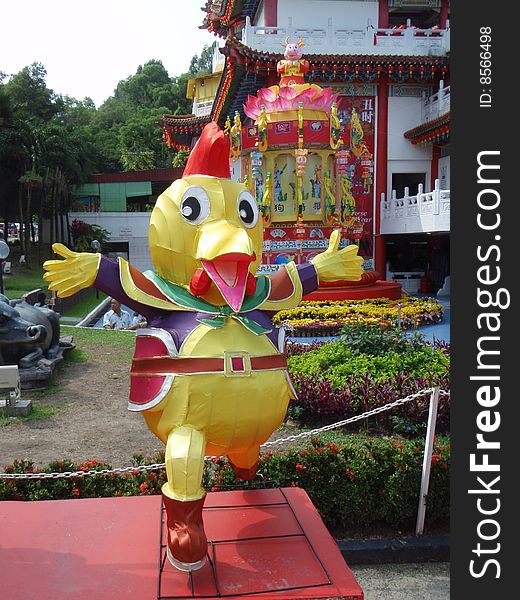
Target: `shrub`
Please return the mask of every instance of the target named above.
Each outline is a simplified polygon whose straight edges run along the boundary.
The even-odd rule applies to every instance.
[[[136,469],[133,473],[103,475],[83,477],[68,477],[64,478],[0,480],[0,500],[45,500],[144,495],[160,493],[161,487],[165,480],[165,471],[156,471],[141,472]],[[51,462],[48,467],[42,470],[34,468],[33,463],[25,460],[15,461],[12,465],[5,467],[5,473],[55,473],[110,469],[110,465],[93,460],[77,464],[67,459]],[[152,458],[145,459],[141,456],[134,456],[134,466],[164,461],[164,456],[160,454]]]
[[[378,325],[365,324],[361,326],[346,326],[340,341],[312,345],[292,344],[288,346],[288,366],[299,398],[292,403],[288,416],[303,423],[329,422],[345,419],[415,393],[422,389],[438,386],[449,390],[449,368],[450,362],[449,345],[425,343],[421,335],[415,334],[411,337],[401,331],[386,329]],[[385,432],[392,431],[401,435],[412,436],[422,433],[426,424],[429,402],[426,396],[401,407],[398,415],[386,412],[354,427],[370,427]],[[449,428],[449,400],[444,396],[440,402],[437,425],[444,431]]]
[[[332,528],[358,527],[380,522],[393,528],[413,525],[417,513],[424,446],[424,440],[406,440],[399,438],[378,438],[355,435],[340,444],[327,443],[318,438],[313,438],[311,444],[303,450],[294,450],[281,454],[267,453],[261,457],[257,480],[272,481],[283,487],[299,486],[306,490],[327,525]],[[450,449],[448,437],[436,441],[433,454],[427,512],[427,522],[431,524],[448,518],[449,512],[449,479]],[[226,459],[216,459],[216,468],[209,484],[215,490],[238,484]]]
[[[235,479],[231,466],[225,458],[216,458],[206,464],[203,483],[208,490],[218,491],[229,486],[245,488],[270,485],[285,487],[297,486],[305,489],[329,527],[359,527],[380,522],[394,528],[412,526],[417,512],[424,446],[424,440],[407,440],[399,437],[387,438],[356,435],[336,436],[337,443],[327,442],[325,435],[313,438],[307,447],[274,454],[269,451],[260,457],[257,478],[252,483],[240,482]],[[27,480],[0,480],[0,500],[45,500],[159,494],[165,479],[165,471],[141,472],[130,473],[77,478]],[[449,512],[449,486],[450,450],[449,437],[439,437],[434,444],[427,511],[427,524],[447,519]],[[52,462],[43,472],[59,472],[111,468],[103,463],[89,461],[77,465],[67,460]],[[4,471],[16,473],[37,471],[29,461],[17,461]],[[134,457],[134,466],[164,461],[161,453],[153,458]]]
[[[385,348],[385,344],[381,343],[381,351],[374,350],[370,353],[361,352],[359,346],[352,347],[341,341],[325,343],[319,347],[304,353],[288,358],[288,363],[291,374],[331,381],[335,388],[343,387],[354,379],[369,373],[374,381],[388,380],[402,372],[412,377],[433,376],[441,376],[448,372],[450,360],[444,351],[425,344],[406,346],[407,342],[400,342],[395,338],[394,348],[389,347]],[[398,348],[397,344],[402,344],[402,348]]]
[[[93,252],[92,243],[94,240],[98,241],[102,251],[108,241],[110,236],[109,232],[101,226],[94,224],[89,224],[78,219],[73,219],[70,229],[73,240],[74,249],[79,252]]]
[[[389,380],[376,380],[369,374],[351,376],[342,387],[335,388],[331,381],[298,375],[292,377],[299,398],[292,402],[292,418],[297,417],[302,424],[329,423],[346,419],[394,401],[430,387],[438,386],[442,389],[449,389],[449,375],[414,378],[405,373],[398,373]],[[429,406],[429,396],[425,396],[409,402],[399,407],[400,422],[390,420],[396,414],[389,411],[351,425],[353,432],[361,429],[376,432],[385,432],[392,431],[410,436],[418,432],[422,432],[427,421]],[[437,424],[439,431],[449,431],[450,406],[449,397],[443,395],[439,401]],[[294,411],[297,406],[301,411]]]
[[[339,341],[342,342],[354,352],[360,354],[380,355],[392,351],[400,353],[411,353],[422,349],[427,345],[424,341],[424,336],[418,332],[411,335],[406,335],[401,329],[386,327],[376,323],[362,323],[357,325],[352,325],[348,324],[343,326],[340,332]]]

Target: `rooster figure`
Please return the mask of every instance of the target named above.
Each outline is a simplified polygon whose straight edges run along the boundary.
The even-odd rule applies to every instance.
[[[208,123],[192,152],[181,179],[175,181],[158,199],[150,218],[149,247],[155,271],[140,272],[120,257],[117,262],[99,254],[73,252],[61,244],[52,245],[55,252],[66,260],[46,261],[44,278],[61,298],[93,285],[146,317],[149,327],[136,331],[136,347],[131,369],[129,410],[142,412],[149,429],[165,443],[167,481],[161,490],[167,514],[169,561],[179,570],[192,571],[203,567],[208,546],[201,515],[206,492],[202,484],[205,455],[227,455],[237,477],[247,481],[255,477],[260,447],[284,419],[290,398],[296,398],[288,376],[282,335],[274,327],[269,316],[278,310],[296,307],[304,295],[317,288],[320,281],[360,280],[362,271],[356,245],[339,250],[339,232],[333,232],[328,249],[305,265],[285,264],[273,276],[255,276],[261,260],[263,227],[256,202],[244,186],[229,179],[229,140],[215,123]]]

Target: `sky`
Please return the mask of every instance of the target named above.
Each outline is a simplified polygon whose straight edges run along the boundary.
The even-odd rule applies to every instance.
[[[204,17],[200,7],[206,4],[203,0],[10,0],[2,3],[0,10],[0,72],[12,75],[34,62],[41,62],[47,70],[47,86],[56,93],[73,97],[79,100],[90,97],[98,107],[112,94],[119,81],[135,74],[138,66],[152,59],[160,59],[171,77],[187,71],[192,57],[200,53],[205,44],[211,44],[216,38],[206,30],[199,29]]]

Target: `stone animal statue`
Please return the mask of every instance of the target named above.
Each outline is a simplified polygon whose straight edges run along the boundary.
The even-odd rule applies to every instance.
[[[59,335],[59,314],[45,308],[37,308],[22,300],[10,300],[0,293],[0,365],[17,365],[21,368],[28,368],[36,365],[40,358],[44,357],[52,359],[56,357],[60,346]]]

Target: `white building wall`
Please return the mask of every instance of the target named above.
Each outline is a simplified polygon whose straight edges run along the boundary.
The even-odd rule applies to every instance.
[[[148,246],[148,232],[151,214],[150,212],[143,213],[137,212],[130,213],[112,212],[96,213],[74,212],[69,215],[70,223],[75,219],[81,220],[87,223],[99,225],[110,232],[110,242],[128,242],[129,246],[129,262],[140,271],[142,271],[153,268]]]
[[[423,144],[413,145],[409,140],[404,137],[403,133],[418,126],[422,123],[422,112],[423,100],[419,97],[388,97],[388,160],[431,160],[431,145]]]
[[[378,24],[378,1],[324,0],[287,0],[278,3],[278,26],[287,26],[291,18],[293,27],[305,29],[317,29],[326,28],[330,17],[335,28],[356,29],[365,29],[369,19],[375,28]],[[257,23],[263,25],[263,19]]]
[[[425,173],[425,191],[430,191],[432,149],[430,145],[414,145],[404,137],[403,133],[415,127],[421,123],[422,99],[418,97],[388,97],[388,144],[387,197],[390,197],[392,189],[392,174],[397,173]]]

